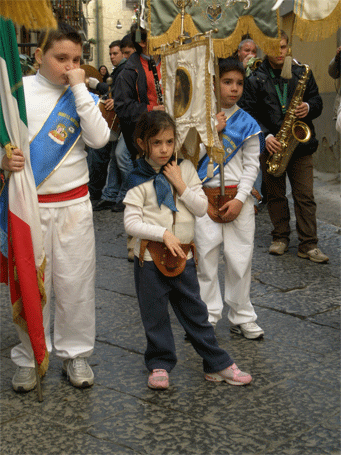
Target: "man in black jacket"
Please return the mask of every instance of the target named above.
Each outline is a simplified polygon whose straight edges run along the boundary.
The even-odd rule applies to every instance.
[[[122,72],[118,78],[115,85],[114,94],[115,110],[120,120],[121,129],[127,146],[134,160],[138,152],[135,146],[133,137],[136,124],[141,114],[148,110],[164,110],[164,106],[158,103],[154,77],[151,64],[155,59],[148,54],[147,47],[147,32],[141,28],[141,42],[136,42],[136,33],[137,27],[134,23],[131,29],[132,40],[136,50],[129,58]],[[161,63],[159,59],[156,59],[155,66],[159,81],[161,77],[160,70]]]
[[[116,201],[121,183],[121,178],[120,171],[116,162],[115,154],[119,136],[119,132],[112,132],[108,144],[101,149],[97,150],[89,148],[88,153],[89,179],[89,189],[91,200],[98,201],[94,206],[94,210],[113,209],[120,202],[122,198]],[[113,70],[110,76],[111,80],[108,78],[106,83],[100,82],[96,79],[90,78],[89,83],[90,88],[96,89],[102,96],[103,99],[107,98],[105,102],[105,108],[108,110],[114,110],[114,101],[112,95],[118,76],[123,69],[126,61],[120,49],[121,40],[115,40],[109,46],[109,51],[110,59],[113,65]],[[106,199],[102,197],[102,190],[106,183],[108,165],[110,160],[114,160],[113,166],[115,175],[111,187],[115,189],[111,197]],[[120,207],[120,211],[124,210],[121,202]],[[124,146],[119,149],[124,151]]]
[[[298,256],[319,263],[325,263],[330,259],[317,248],[317,237],[316,206],[313,193],[313,162],[312,155],[316,150],[318,145],[312,120],[320,116],[322,109],[322,101],[313,74],[310,73],[302,102],[296,107],[295,116],[300,120],[307,124],[311,131],[311,139],[305,143],[299,143],[293,153],[285,173],[280,177],[275,177],[267,172],[267,159],[273,154],[281,151],[281,144],[275,137],[282,125],[285,115],[295,91],[297,84],[305,69],[302,65],[291,64],[292,78],[287,80],[280,76],[288,50],[288,37],[283,31],[280,46],[280,53],[276,56],[267,56],[256,72],[246,80],[243,97],[239,105],[253,116],[257,121],[265,134],[266,148],[261,157],[261,166],[266,187],[268,211],[274,228],[271,233],[273,240],[269,250],[269,254],[282,255],[288,250],[290,230],[290,215],[288,201],[286,195],[286,174],[291,184],[296,220],[296,225],[299,241]]]

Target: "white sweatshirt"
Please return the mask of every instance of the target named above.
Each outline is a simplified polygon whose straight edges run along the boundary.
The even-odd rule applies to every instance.
[[[84,149],[85,144],[93,148],[98,149],[105,146],[109,139],[110,131],[106,122],[87,89],[84,83],[70,87],[75,97],[77,114],[79,115],[81,128],[82,129],[81,136],[72,150],[61,164],[37,190],[38,194],[50,194],[66,192],[89,182],[89,178],[88,168],[86,158],[87,154]],[[30,142],[40,130],[48,116],[52,111],[61,95],[65,89],[65,86],[53,84],[38,72],[36,75],[23,78],[29,135]],[[44,203],[45,207],[49,205],[56,206],[62,203]],[[0,154],[0,162],[1,162],[5,152],[2,148]],[[75,202],[67,201],[61,205],[68,205]],[[87,196],[76,200],[78,202],[89,197]]]

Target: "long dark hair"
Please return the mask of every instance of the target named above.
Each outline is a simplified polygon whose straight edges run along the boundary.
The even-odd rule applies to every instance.
[[[149,154],[149,141],[160,132],[167,129],[172,129],[174,133],[174,138],[176,135],[176,126],[174,121],[169,115],[169,114],[163,111],[153,110],[155,111],[146,112],[141,115],[136,126],[134,134],[135,143],[138,148],[141,155],[145,153],[148,158]],[[138,138],[147,144],[147,150],[143,151],[136,142]]]
[[[103,74],[102,77],[103,82],[106,82],[106,80],[109,76],[109,73],[107,67],[105,65],[101,65],[99,68],[99,73],[101,69],[101,68],[105,68],[106,72],[104,76]]]

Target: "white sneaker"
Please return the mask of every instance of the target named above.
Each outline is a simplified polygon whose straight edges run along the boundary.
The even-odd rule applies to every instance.
[[[237,334],[243,335],[245,338],[250,339],[256,339],[261,337],[264,335],[264,331],[254,322],[251,322],[247,323],[243,323],[239,325],[230,325],[230,331]]]
[[[66,374],[72,385],[76,387],[83,388],[92,386],[94,383],[94,375],[92,370],[88,363],[87,359],[83,357],[77,357],[74,359],[70,359],[64,360],[62,369],[64,374]]]
[[[272,242],[269,249],[269,253],[273,255],[282,255],[286,252],[288,251],[288,242],[286,241],[279,241],[277,240]]]
[[[35,388],[37,383],[36,378],[35,368],[31,367],[21,367],[19,366],[16,371],[12,379],[12,385],[14,390],[19,393],[27,392]]]

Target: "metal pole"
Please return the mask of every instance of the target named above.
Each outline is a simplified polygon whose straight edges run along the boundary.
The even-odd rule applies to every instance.
[[[219,68],[218,59],[215,55],[215,90],[217,102],[217,112],[219,113],[221,110],[221,97],[220,93],[219,72]],[[225,195],[225,191],[224,170],[224,166],[223,162],[219,164],[220,178],[220,193],[222,196]],[[219,133],[219,137],[221,140],[221,133]]]
[[[96,0],[96,32],[97,58],[97,68],[99,68],[100,64],[100,52],[99,33],[99,0]]]
[[[35,358],[35,371],[37,383],[37,389],[38,401],[41,402],[43,401],[43,398],[41,384],[41,380],[38,371],[38,364]]]

